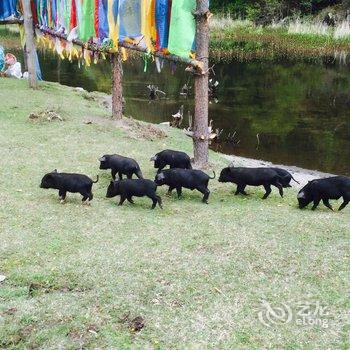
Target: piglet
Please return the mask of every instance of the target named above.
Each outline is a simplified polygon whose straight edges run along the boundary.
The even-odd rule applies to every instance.
[[[142,179],[143,177],[141,170],[139,165],[134,159],[115,154],[111,155],[106,154],[99,158],[100,164],[100,169],[106,170],[107,169],[111,169],[111,174],[114,181],[117,173],[121,181],[123,175],[126,175],[128,179],[131,179],[134,173],[138,178]]]
[[[111,198],[120,195],[120,201],[118,205],[122,205],[126,199],[131,203],[134,204],[132,197],[134,196],[139,197],[147,196],[153,201],[152,208],[153,210],[158,203],[159,206],[162,210],[162,202],[160,197],[156,194],[157,186],[153,181],[145,179],[126,179],[122,180],[116,181],[111,181],[109,186],[107,190],[106,197]]]
[[[93,199],[92,188],[93,183],[97,183],[99,178],[98,175],[96,181],[94,181],[87,176],[82,174],[68,173],[59,173],[56,168],[54,171],[45,175],[42,179],[40,187],[46,189],[57,189],[62,203],[65,201],[67,192],[75,193],[79,193],[83,196],[82,201],[87,204]]]
[[[276,167],[270,167],[269,169],[276,171],[276,172],[280,177],[280,181],[283,187],[286,188],[292,187],[290,183],[291,183],[292,180],[298,184],[300,184],[293,176],[291,173],[284,169]]]
[[[237,187],[235,194],[236,195],[240,194],[247,195],[245,191],[246,186],[264,186],[266,192],[262,199],[267,199],[272,191],[270,186],[276,186],[279,190],[280,196],[283,197],[283,184],[289,178],[286,176],[280,176],[274,169],[270,168],[256,168],[234,167],[227,167],[222,170],[218,181],[222,183],[229,183],[227,182],[235,183]]]
[[[180,151],[170,150],[163,150],[149,160],[154,161],[154,168],[157,168],[159,174],[168,164],[170,167],[170,169],[175,168],[188,169],[192,169],[191,161],[189,156],[185,153]]]
[[[312,210],[315,210],[319,204],[321,200],[325,206],[332,210],[334,210],[328,200],[336,200],[342,197],[343,198],[343,202],[338,210],[340,211],[346,207],[350,201],[350,178],[343,176],[336,176],[322,179],[318,179],[311,181],[299,191],[297,198],[299,203],[299,208],[302,209],[308,205],[313,202]]]
[[[182,188],[186,188],[192,190],[196,189],[204,195],[202,201],[207,204],[210,193],[208,186],[209,180],[215,178],[215,171],[213,177],[211,177],[202,171],[193,169],[170,169],[164,170],[157,174],[155,178],[155,182],[158,186],[169,185],[168,194],[171,194],[172,190],[176,189],[179,199],[182,195]]]

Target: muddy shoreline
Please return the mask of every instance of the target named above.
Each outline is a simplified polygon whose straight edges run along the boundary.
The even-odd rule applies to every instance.
[[[309,181],[319,178],[323,178],[337,175],[316,170],[307,169],[296,166],[288,166],[286,165],[273,163],[269,161],[249,158],[238,156],[233,155],[229,155],[218,152],[215,152],[218,154],[224,159],[228,160],[231,164],[235,166],[252,167],[271,167],[269,166],[279,167],[286,170],[290,172],[293,176],[300,184],[294,182],[293,187],[297,188],[301,188]],[[111,95],[106,95],[102,93],[94,92],[88,92],[81,88],[74,88],[72,89],[80,93],[82,92],[90,96],[94,99],[99,100],[101,105],[109,111],[111,111],[112,103]],[[148,122],[144,122],[162,130],[165,130],[170,127],[163,124],[165,123],[157,124]]]

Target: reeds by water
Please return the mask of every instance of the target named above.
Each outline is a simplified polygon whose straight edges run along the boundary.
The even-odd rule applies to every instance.
[[[214,18],[211,22],[211,27],[212,37],[211,46],[212,56],[217,59],[237,59],[241,60],[262,59],[276,59],[280,58],[317,60],[325,58],[332,58],[342,63],[346,63],[348,54],[350,51],[350,20],[346,19],[340,21],[333,27],[328,26],[319,20],[310,18],[290,18],[280,21],[276,21],[267,26],[256,25],[252,22],[248,20],[234,19],[228,16]]]

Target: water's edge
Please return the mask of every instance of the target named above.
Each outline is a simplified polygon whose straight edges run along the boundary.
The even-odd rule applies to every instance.
[[[294,166],[289,166],[281,164],[275,164],[268,161],[260,160],[231,155],[227,155],[220,153],[221,156],[229,161],[230,161],[230,165],[236,166],[251,167],[277,167],[282,168],[290,172],[293,176],[300,184],[292,183],[292,186],[296,188],[300,188],[304,186],[307,182],[315,179],[336,176],[335,174],[326,173],[317,170],[305,169],[300,167]]]
[[[269,62],[243,62],[217,63],[211,77],[219,82],[217,94],[219,102],[210,101],[209,110],[209,117],[213,122],[213,129],[223,130],[219,142],[212,144],[211,149],[224,154],[241,156],[252,159],[265,159],[273,163],[280,163],[307,169],[318,169],[324,172],[350,176],[350,66],[340,66],[334,63],[316,64],[284,60]],[[129,59],[124,65],[123,92],[126,101],[125,114],[134,116],[136,119],[153,123],[168,122],[175,113],[184,105],[184,121],[182,127],[188,127],[189,115],[194,115],[193,78],[186,73],[183,66],[178,65],[176,71],[166,65],[160,74],[156,72],[153,65],[149,65],[145,73],[142,60]],[[98,91],[111,94],[111,68],[109,62],[101,62],[88,68],[78,66],[77,62],[62,61],[49,51],[39,51],[44,80],[58,82],[64,85],[81,87],[88,91]],[[166,97],[150,103],[147,85],[153,84],[166,93]],[[189,99],[182,98],[179,93],[186,82],[193,88]],[[10,49],[23,63],[23,51]]]
[[[335,174],[324,172],[317,170],[308,169],[292,165],[287,165],[278,163],[274,163],[266,160],[244,157],[231,154],[225,154],[218,151],[212,150],[216,153],[222,157],[230,162],[230,165],[236,166],[253,167],[279,167],[284,169],[290,172],[297,181],[300,182],[300,185],[294,183],[295,187],[301,187],[309,181],[319,178],[323,178],[332,176],[336,176]],[[107,94],[106,94],[104,106],[108,105],[108,109],[111,111],[112,96]],[[151,124],[155,126],[159,126],[159,123],[154,123],[146,121],[143,122]],[[164,124],[161,126],[164,127]]]

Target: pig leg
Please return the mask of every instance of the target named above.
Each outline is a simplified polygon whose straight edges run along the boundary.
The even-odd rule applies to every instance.
[[[79,193],[83,196],[82,200],[83,204],[88,204],[89,199],[90,197],[90,193],[87,191],[83,191]]]
[[[122,195],[121,195],[119,204],[118,205],[118,206],[122,206],[124,202],[127,198],[126,196]]]
[[[176,187],[171,186],[170,185],[167,193],[167,196],[171,196],[172,192],[175,188]]]
[[[270,184],[268,185],[264,185],[264,186],[266,193],[264,195],[263,199],[265,199],[270,195],[271,191],[271,186]]]
[[[128,196],[127,199],[129,203],[134,204],[134,201],[132,200],[132,196]]]
[[[177,187],[176,189],[178,197],[178,199],[181,199],[182,195],[182,187]]]
[[[237,184],[237,186],[236,190],[235,195],[239,195],[243,189],[243,193],[246,186],[242,184]]]
[[[267,199],[270,194],[272,190],[271,189],[271,185],[269,184],[265,185],[264,186],[266,192],[263,197],[263,199]]]
[[[278,188],[280,196],[283,198],[284,193],[283,192],[283,188],[282,184],[278,181],[275,181],[277,182],[273,185]]]
[[[204,187],[203,188],[201,187],[197,189],[199,190],[197,191],[200,191],[203,195],[204,193],[204,196],[202,200],[202,202],[208,204],[208,200],[210,193],[209,189]]]
[[[115,180],[117,171],[113,169],[111,171],[111,175],[113,179],[114,180]]]
[[[65,203],[66,195],[66,191],[63,190],[59,190],[60,203],[62,204]]]
[[[242,194],[246,196],[247,195],[248,195],[245,191],[246,185],[244,184],[239,184],[237,187],[237,191]]]
[[[339,208],[339,211],[343,210],[348,204],[350,201],[350,196],[348,197],[343,197],[344,201]]]
[[[159,197],[155,194],[151,194],[153,195],[148,195],[148,196],[152,201],[152,205],[151,209],[154,209],[156,206],[158,202],[159,204],[158,199]]]
[[[140,179],[143,179],[143,175],[141,171],[142,170],[137,170],[133,173]]]
[[[328,208],[333,211],[333,208],[329,202],[329,199],[324,199],[322,200],[324,205]]]
[[[83,197],[83,203],[87,204],[85,205],[90,205],[90,201],[93,199],[93,195],[91,191],[91,188],[86,194],[87,198],[88,197],[85,201],[84,203],[84,198],[86,197]]]
[[[128,173],[127,176],[128,179],[132,179],[132,173]]]
[[[157,198],[158,204],[161,209],[163,209],[161,197],[159,196],[157,196]]]
[[[318,206],[321,200],[322,199],[316,198],[318,199],[314,199],[312,210],[315,210]]]
[[[123,175],[122,172],[118,172],[118,176],[121,181],[123,179]]]

